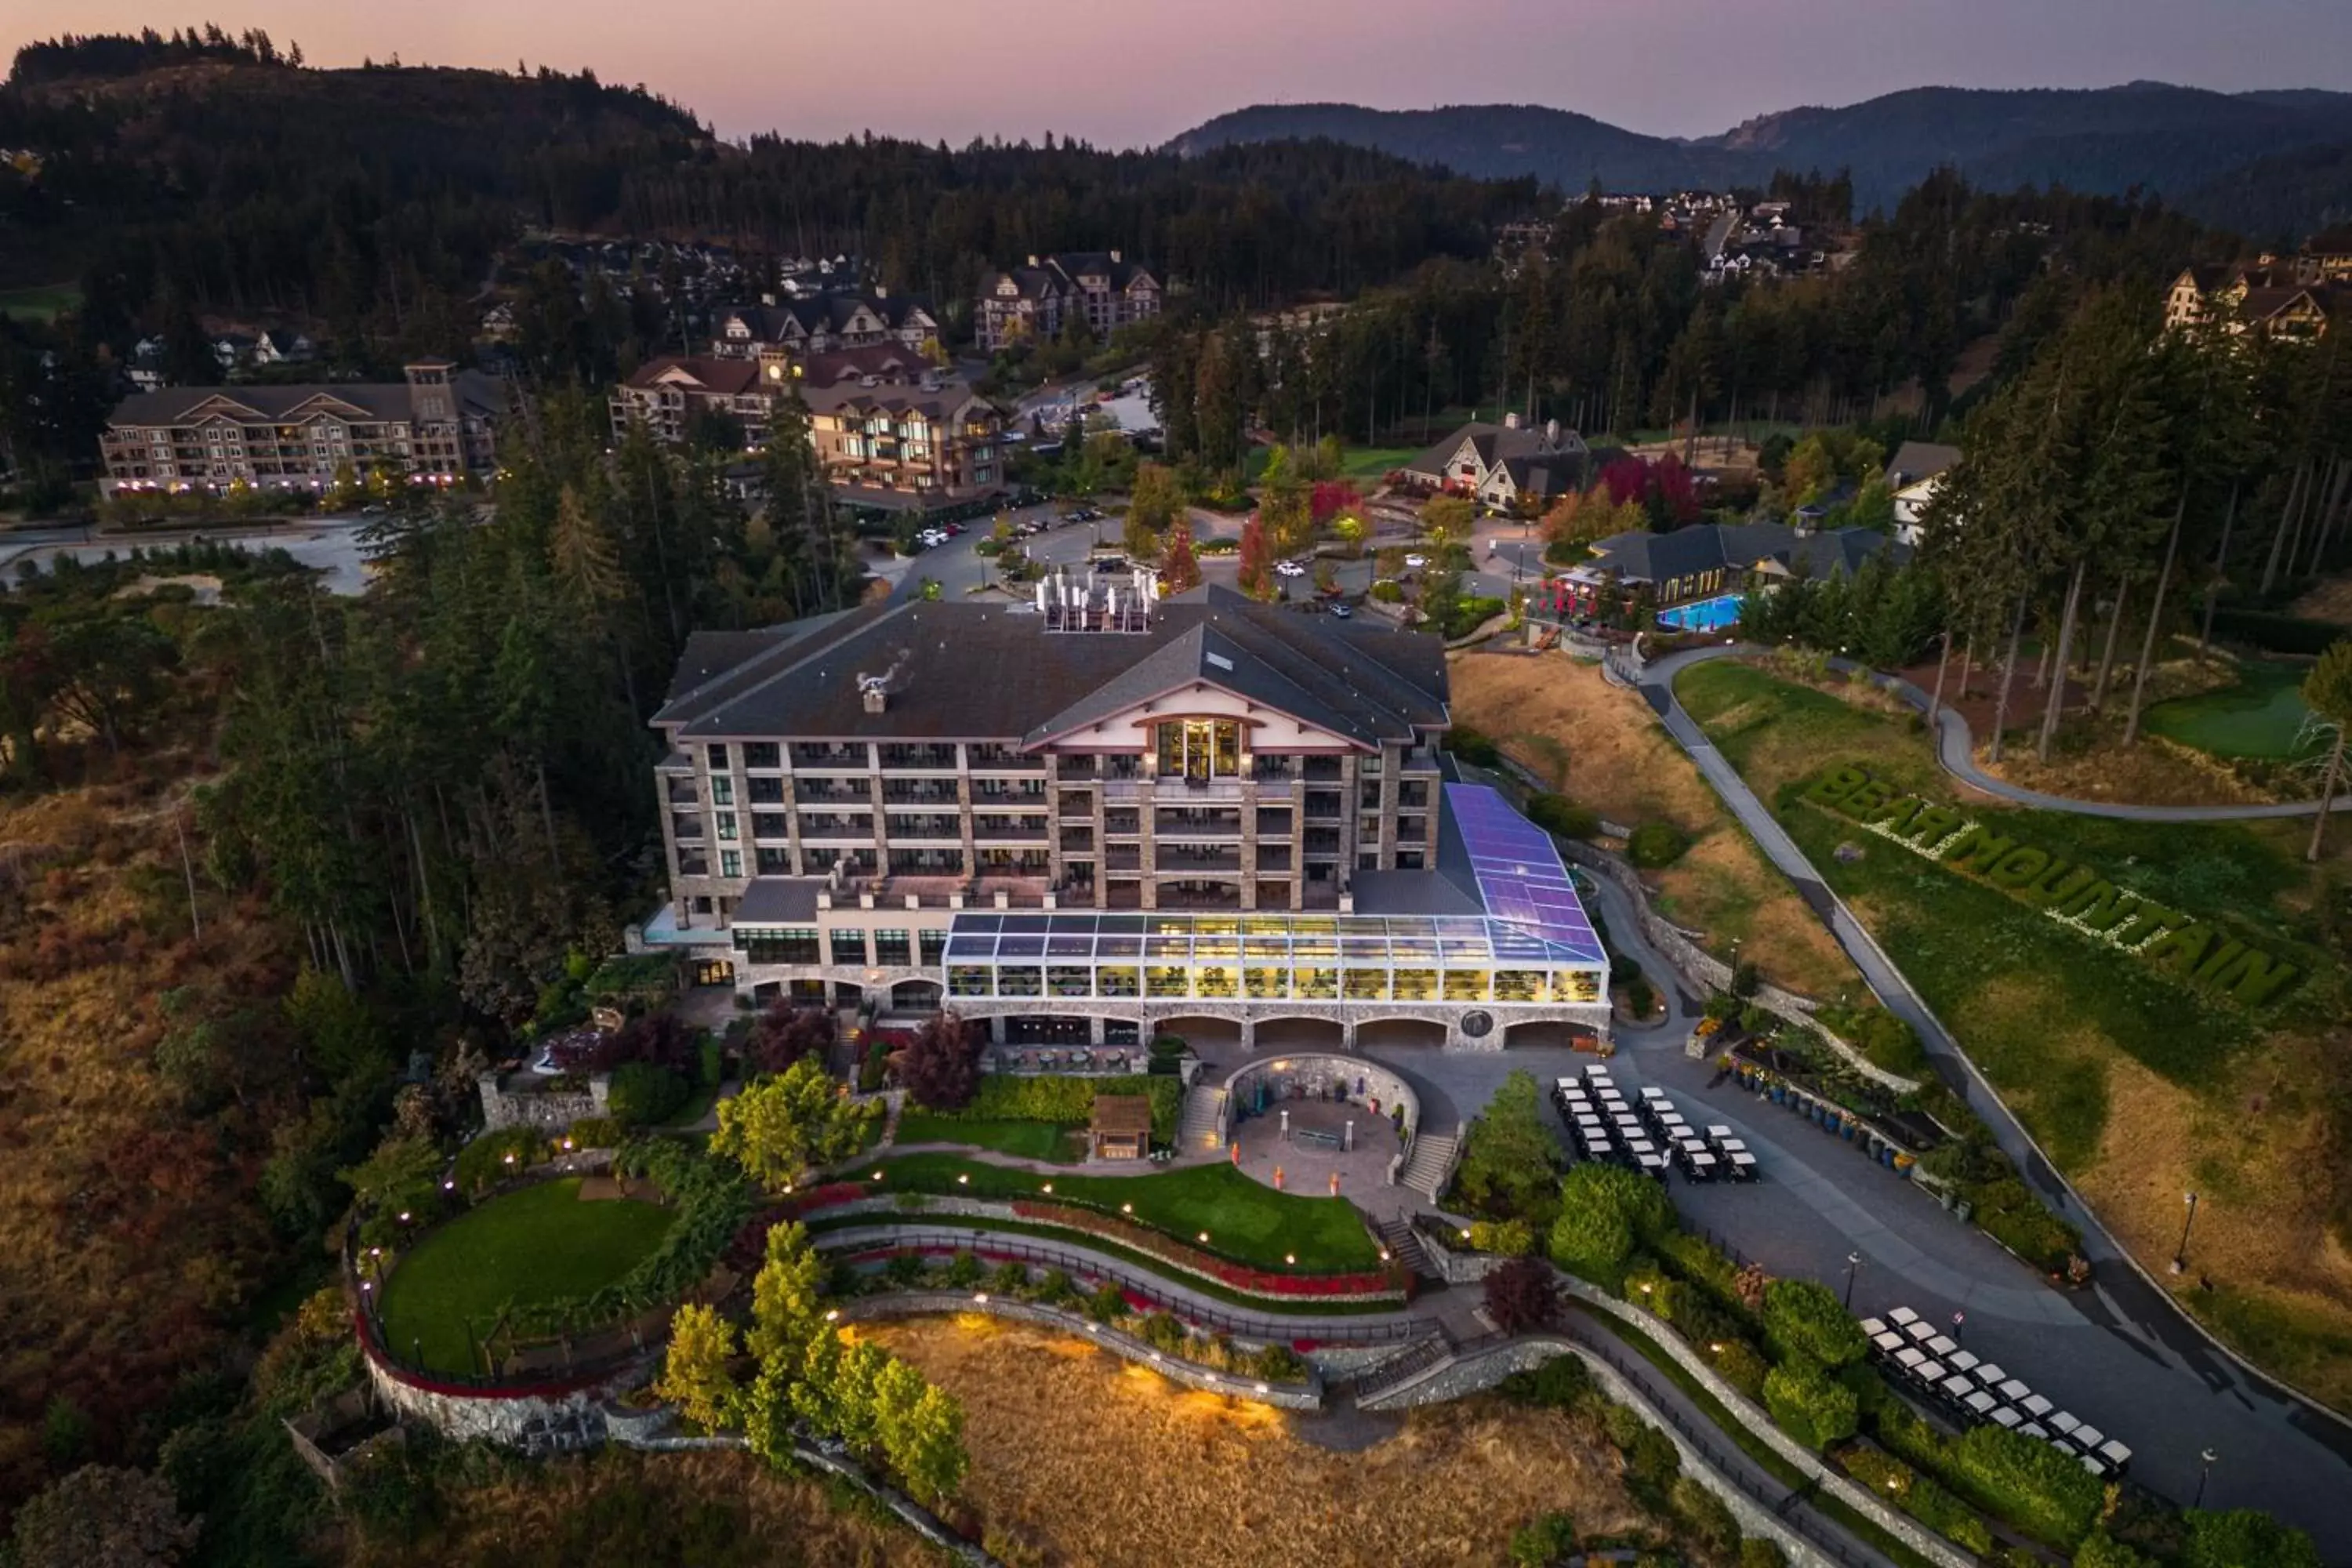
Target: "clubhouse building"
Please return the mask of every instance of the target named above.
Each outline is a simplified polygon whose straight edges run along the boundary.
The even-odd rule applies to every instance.
[[[654,722],[667,744],[656,774],[671,899],[643,933],[648,943],[674,944],[748,995],[904,1015],[950,1005],[1012,1046],[1132,1047],[1162,1027],[1283,1047],[1355,1046],[1361,1037],[1471,1049],[1607,1034],[1606,958],[1552,843],[1489,787],[1457,781],[1435,747],[1451,721],[1439,641],[1263,605],[1218,587],[1167,603],[1143,576],[1046,581],[1034,604],[883,603],[752,632],[697,634]]]

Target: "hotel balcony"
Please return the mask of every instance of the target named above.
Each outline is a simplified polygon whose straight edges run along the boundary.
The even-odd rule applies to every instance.
[[[862,744],[829,744],[795,742],[791,747],[791,764],[795,771],[853,771],[863,773],[869,772],[873,764],[868,747]]]

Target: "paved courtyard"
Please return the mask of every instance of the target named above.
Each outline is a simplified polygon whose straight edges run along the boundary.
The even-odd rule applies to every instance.
[[[1402,1142],[1386,1115],[1357,1104],[1303,1099],[1271,1100],[1264,1113],[1239,1119],[1234,1131],[1240,1152],[1238,1168],[1258,1181],[1303,1196],[1332,1195],[1334,1176],[1338,1178],[1337,1194],[1385,1215],[1381,1199],[1402,1192],[1386,1185],[1391,1163],[1402,1151]]]

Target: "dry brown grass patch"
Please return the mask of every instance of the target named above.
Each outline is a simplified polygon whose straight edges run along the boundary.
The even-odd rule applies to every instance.
[[[2074,799],[2109,800],[2164,805],[2256,803],[2275,797],[2244,782],[2217,759],[2157,736],[2143,734],[2139,744],[2126,749],[2118,743],[2102,743],[2041,763],[2029,745],[2013,741],[2000,763],[1990,762],[1987,745],[1978,746],[1977,761],[1991,774],[2021,786]],[[2105,734],[2119,734],[2118,726],[2108,724]]]
[[[1630,825],[1663,818],[1696,835],[1720,817],[1720,805],[1637,693],[1607,684],[1597,667],[1561,657],[1473,653],[1454,656],[1449,661],[1454,719],[1497,740],[1506,752],[1540,775],[1553,771],[1547,747],[1528,740],[1548,741],[1567,757],[1566,776],[1554,786],[1610,819]]]
[[[1178,1387],[1099,1351],[1025,1327],[996,1324],[979,1331],[937,1320],[888,1326],[875,1335],[963,1401],[972,1467],[965,1496],[994,1532],[1033,1544],[1041,1563],[1097,1567],[1181,1563],[1191,1568],[1287,1568],[1304,1563],[1441,1565],[1503,1562],[1511,1531],[1548,1510],[1567,1510],[1586,1533],[1630,1530],[1639,1519],[1619,1479],[1620,1460],[1602,1437],[1563,1415],[1480,1398],[1410,1413],[1397,1435],[1360,1453],[1330,1452],[1297,1437],[1278,1412]]]
[[[1703,931],[1706,948],[1727,953],[1732,938],[1777,984],[1817,999],[1832,1000],[1840,991],[1859,986],[1860,975],[1835,941],[1738,828],[1726,823],[1701,839],[1673,866],[1649,878],[1662,891],[1661,910],[1678,924]]]
[[[2293,603],[2288,611],[2291,615],[2352,626],[2352,574],[2326,579]]]

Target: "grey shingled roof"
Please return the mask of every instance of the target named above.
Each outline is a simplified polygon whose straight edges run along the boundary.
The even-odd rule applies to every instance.
[[[1500,424],[1471,421],[1402,466],[1406,472],[1434,475],[1440,474],[1466,439],[1473,441],[1483,465],[1488,467],[1515,458],[1575,458],[1582,445],[1570,432],[1562,430],[1559,449],[1547,451],[1548,438],[1541,427],[1509,428]]]
[[[358,409],[366,419],[404,422],[414,418],[410,387],[403,382],[173,387],[131,395],[118,405],[109,420],[115,426],[154,426],[184,424],[194,410],[216,398],[269,422],[289,419],[307,404],[324,397]],[[466,413],[490,417],[505,413],[507,405],[503,384],[476,371],[458,372],[452,383]]]
[[[1898,489],[1941,474],[1959,462],[1962,457],[1961,449],[1956,446],[1921,441],[1905,441],[1897,448],[1885,473],[1885,481],[1891,488]]]
[[[656,725],[677,728],[679,741],[728,738],[1036,739],[1093,721],[1167,690],[1204,679],[1360,743],[1409,737],[1413,727],[1445,723],[1447,696],[1442,647],[1432,637],[1388,632],[1365,634],[1213,588],[1198,602],[1162,604],[1150,633],[1049,634],[1037,617],[994,605],[919,602],[868,605],[790,637],[794,626],[772,628],[777,641],[697,639]],[[887,705],[879,715],[865,712],[856,679],[894,669]]]
[[[1873,531],[1859,529],[1831,530],[1802,535],[1785,523],[1697,524],[1661,534],[1634,531],[1600,541],[1592,547],[1600,566],[1614,569],[1628,580],[1654,583],[1719,568],[1747,572],[1769,562],[1818,578],[1854,570],[1876,552],[1888,549],[1898,564],[1909,558],[1909,549]]]

